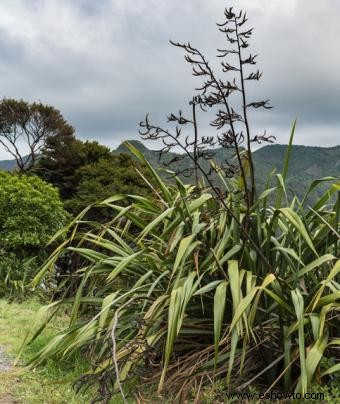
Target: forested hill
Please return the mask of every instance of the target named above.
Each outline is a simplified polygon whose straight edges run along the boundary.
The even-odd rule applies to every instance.
[[[288,189],[293,193],[301,196],[307,187],[313,180],[324,177],[335,176],[340,176],[340,146],[325,148],[321,147],[301,146],[297,145],[292,147],[288,175]],[[276,167],[277,172],[281,172],[283,167],[283,163],[287,147],[286,145],[269,145],[257,150],[254,154],[254,158],[257,181],[260,185],[264,185],[266,174]],[[323,188],[321,187],[318,195]]]
[[[289,191],[301,196],[310,182],[315,179],[323,177],[340,175],[340,146],[331,147],[327,148],[295,145],[292,149],[289,168],[287,185]],[[253,152],[254,160],[257,181],[261,190],[264,186],[268,174],[275,168],[278,173],[282,170],[284,158],[287,149],[287,145],[267,145]],[[177,154],[171,153],[165,155],[159,163],[159,152],[148,149],[145,145],[138,141],[131,141],[145,156],[154,167],[160,166],[164,162],[170,161]],[[219,148],[215,150],[215,159],[219,164],[226,159],[232,159],[232,151]],[[0,170],[13,170],[15,167],[15,160],[5,160],[0,162]],[[172,169],[182,169],[189,166],[190,162],[188,158],[185,158],[179,162]],[[122,143],[113,153],[128,152],[128,149]]]
[[[16,164],[15,160],[3,160],[1,161],[0,162],[0,170],[12,171],[16,166]]]
[[[300,178],[304,182],[316,178],[327,176],[340,176],[340,146],[328,147],[321,147],[294,145],[291,152],[289,169],[291,178]],[[259,176],[268,173],[275,167],[279,173],[282,170],[285,154],[287,150],[287,145],[274,144],[265,146],[253,152],[254,160],[256,167]],[[135,147],[139,149],[152,164],[159,165],[159,155],[158,151],[148,149],[144,144],[139,141],[130,141]],[[233,152],[222,148],[218,148],[214,150],[215,154],[215,160],[220,163],[226,158],[230,158]],[[122,144],[114,151],[116,153],[129,152],[126,145]],[[162,161],[168,161],[177,154],[170,153],[162,158]],[[189,165],[189,161],[184,159],[185,165]]]
[[[292,147],[289,170],[292,177],[304,175],[307,180],[317,177],[329,175],[340,175],[340,146],[331,147],[327,148],[321,147],[302,146],[298,145]],[[254,158],[259,172],[266,172],[274,167],[275,167],[280,171],[283,167],[283,163],[287,147],[286,145],[268,145],[254,152]]]
[[[296,145],[292,147],[288,174],[287,187],[289,194],[296,194],[301,197],[309,184],[315,179],[332,176],[340,176],[340,146],[330,147],[316,147]],[[277,173],[282,171],[285,154],[287,150],[287,145],[281,145],[277,144],[265,146],[253,152],[257,183],[260,189],[264,188],[269,173],[275,168]],[[145,145],[138,141],[130,142],[141,151],[154,166],[159,166],[159,154],[157,151],[149,150]],[[233,152],[229,150],[219,148],[215,150],[215,159],[218,163],[222,163],[226,159],[231,160]],[[182,169],[190,165],[189,157],[173,165],[171,169]],[[162,157],[161,161],[170,161],[177,154],[171,153]],[[120,145],[114,152],[127,152],[128,150],[124,145]],[[324,187],[321,187],[317,193],[320,194]]]

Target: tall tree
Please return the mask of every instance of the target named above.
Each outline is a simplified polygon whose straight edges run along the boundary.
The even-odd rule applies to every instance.
[[[94,141],[82,141],[72,136],[59,136],[48,139],[44,151],[39,158],[32,172],[58,188],[66,209],[73,214],[77,214],[89,205],[103,200],[116,193],[129,194],[136,194],[142,196],[149,195],[151,191],[136,170],[142,173],[144,177],[151,179],[143,166],[126,153],[113,154],[109,148]],[[93,211],[87,216],[100,221],[107,219],[106,214],[103,209],[97,212]]]
[[[109,148],[94,141],[88,141],[84,142],[72,136],[60,136],[56,137],[52,137],[47,140],[45,148],[41,156],[37,162],[33,170],[35,174],[57,187],[63,200],[71,199],[74,195],[79,181],[76,171],[81,167],[98,162],[101,158],[111,158],[111,152]]]
[[[150,181],[151,179],[149,173],[136,161],[128,154],[122,153],[120,154],[112,155],[100,159],[96,162],[90,163],[81,167],[76,171],[75,176],[77,184],[73,197],[65,202],[66,209],[73,214],[77,214],[91,204],[101,201],[115,194],[126,194],[144,196],[150,196],[151,191],[142,176],[138,174],[136,170],[142,173],[142,175]],[[112,218],[112,209],[106,211],[101,209],[92,212],[87,216],[99,221]]]
[[[66,137],[72,135],[75,130],[65,120],[59,111],[53,107],[45,105],[41,103],[29,103],[22,100],[8,99],[4,98],[0,103],[0,145],[9,153],[13,156],[16,161],[17,167],[20,172],[24,172],[30,170],[34,165],[39,154],[44,148],[48,139],[52,137],[61,136]]]

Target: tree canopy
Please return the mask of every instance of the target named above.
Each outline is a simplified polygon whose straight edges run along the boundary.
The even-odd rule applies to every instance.
[[[113,154],[109,148],[94,141],[82,141],[72,136],[56,137],[48,139],[45,149],[34,168],[33,172],[59,189],[60,194],[67,210],[73,214],[77,214],[89,205],[107,198],[116,193],[146,195],[150,192],[148,187],[136,170],[142,171],[144,176],[149,177],[141,164],[125,153]]]
[[[73,213],[77,213],[89,205],[107,198],[115,194],[136,194],[141,196],[145,196],[151,192],[142,178],[136,171],[136,167],[143,171],[143,168],[127,154],[119,154],[101,158],[96,162],[90,163],[81,167],[76,171],[74,176],[77,184],[73,197],[67,201],[65,205],[67,209]]]
[[[49,138],[59,136],[66,137],[72,135],[75,130],[65,120],[59,111],[53,107],[45,105],[41,103],[29,103],[23,100],[8,99],[4,98],[0,103],[0,143],[5,150],[14,157],[19,171],[25,172],[31,169],[34,165],[39,154],[44,148]]]
[[[75,175],[77,170],[85,165],[97,162],[102,158],[107,158],[111,156],[110,148],[102,145],[95,141],[92,142],[88,141],[84,142],[72,136],[65,135],[65,136],[52,137],[47,140],[45,149],[35,166],[33,172],[59,189],[60,195],[63,200],[72,198],[76,190],[77,184],[77,179]]]

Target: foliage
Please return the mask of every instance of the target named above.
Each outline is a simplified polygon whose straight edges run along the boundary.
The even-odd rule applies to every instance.
[[[148,194],[148,189],[141,177],[136,173],[136,169],[148,176],[142,166],[125,153],[113,154],[109,148],[98,143],[89,141],[83,142],[73,137],[68,136],[49,139],[47,146],[34,169],[33,172],[58,188],[65,207],[71,214],[76,215],[88,206],[117,193],[122,193],[144,195]],[[102,211],[96,213],[92,212],[86,217],[103,221],[108,217],[103,209]]]
[[[99,228],[96,224],[86,233],[76,232],[81,216],[70,225],[70,238],[51,257],[34,280],[37,285],[62,254],[76,254],[84,260],[82,269],[76,273],[78,287],[76,295],[51,304],[49,308],[50,318],[65,304],[72,307],[70,326],[44,347],[32,361],[35,366],[50,357],[66,356],[80,348],[96,363],[93,373],[84,379],[88,382],[95,380],[100,384],[104,396],[116,388],[138,370],[143,368],[143,376],[158,383],[159,391],[170,390],[186,396],[194,383],[208,383],[212,376],[223,377],[228,385],[238,386],[242,389],[255,382],[268,387],[279,386],[289,390],[306,391],[313,382],[327,381],[333,378],[339,367],[336,347],[339,343],[339,311],[340,289],[337,280],[340,272],[338,223],[340,197],[335,206],[328,203],[331,197],[339,192],[339,184],[332,185],[312,209],[296,198],[286,202],[283,176],[277,175],[277,188],[266,190],[257,200],[251,211],[252,230],[251,239],[260,249],[256,249],[240,229],[240,221],[246,208],[243,200],[237,198],[238,181],[225,182],[229,192],[225,201],[228,211],[208,192],[197,194],[193,186],[184,185],[176,178],[176,189],[166,185],[149,165],[158,200],[129,196],[130,204],[126,209],[116,203],[127,196],[117,195],[102,202],[102,206],[118,213],[110,223]],[[277,192],[276,206],[268,205],[268,195]],[[75,282],[74,274],[65,284],[72,288]],[[147,165],[141,153],[134,149],[134,153]],[[327,365],[327,358],[335,357],[335,363]],[[319,184],[313,183],[310,192]],[[241,258],[245,266],[238,266]]]
[[[49,240],[60,228],[64,226],[68,217],[59,198],[57,190],[37,177],[13,174],[0,171],[0,277],[2,293],[11,291],[11,287],[23,289],[25,281],[30,279],[41,262],[46,256],[44,249]]]
[[[13,252],[9,252],[1,248],[0,253],[0,296],[9,296],[15,293],[17,297],[25,295],[25,288],[30,279],[31,279],[39,266],[36,257],[31,257],[25,258],[19,257]]]
[[[35,174],[59,189],[60,195],[63,200],[71,199],[75,194],[78,183],[76,172],[78,169],[86,165],[96,163],[103,158],[110,158],[111,153],[109,148],[100,144],[96,141],[92,142],[88,141],[84,142],[72,136],[65,136],[61,137],[55,137],[48,139],[45,149],[33,170]]]
[[[8,99],[4,98],[0,103],[0,143],[6,151],[12,155],[16,161],[17,169],[21,172],[25,172],[31,169],[34,165],[40,152],[44,149],[45,145],[49,138],[61,136],[63,137],[72,135],[73,129],[64,119],[59,111],[53,107],[44,105],[41,103],[29,103],[22,100]],[[21,148],[25,145],[26,149],[21,152]]]
[[[49,241],[49,238],[65,223],[65,214],[58,196],[57,190],[37,177],[13,174],[2,172],[0,174],[0,225],[1,229],[0,238],[1,246],[6,249],[16,252],[24,251],[23,254],[30,249],[40,248]]]
[[[149,190],[141,176],[136,173],[136,168],[143,171],[142,167],[134,161],[129,155],[125,154],[114,155],[110,154],[108,157],[102,158],[96,162],[85,165],[79,168],[75,173],[75,177],[77,185],[73,198],[67,200],[65,205],[68,210],[76,215],[88,206],[103,200],[115,194],[123,193],[124,194],[136,194],[142,196],[149,194]],[[95,218],[99,220],[103,216],[102,211],[99,217],[97,212]],[[109,218],[112,212],[108,215],[103,217]]]

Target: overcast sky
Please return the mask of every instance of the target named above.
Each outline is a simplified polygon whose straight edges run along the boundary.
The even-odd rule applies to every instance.
[[[77,136],[82,139],[95,139],[114,148],[124,139],[138,138],[138,122],[149,112],[153,121],[162,123],[168,113],[185,107],[199,81],[193,78],[180,50],[172,47],[168,40],[189,41],[204,52],[212,60],[217,47],[223,47],[223,37],[216,29],[215,22],[222,20],[224,6],[232,5],[247,10],[250,24],[255,27],[251,51],[259,54],[258,66],[263,72],[263,78],[257,86],[250,89],[251,96],[270,99],[274,109],[253,114],[252,126],[255,134],[263,129],[276,136],[279,143],[286,143],[292,121],[298,116],[298,126],[295,140],[297,144],[328,146],[340,144],[340,55],[339,51],[340,29],[340,0],[243,0],[227,2],[219,0],[0,0],[0,95],[45,103],[55,106],[75,128]],[[201,122],[208,134],[212,131]],[[8,157],[0,150],[0,158]]]

